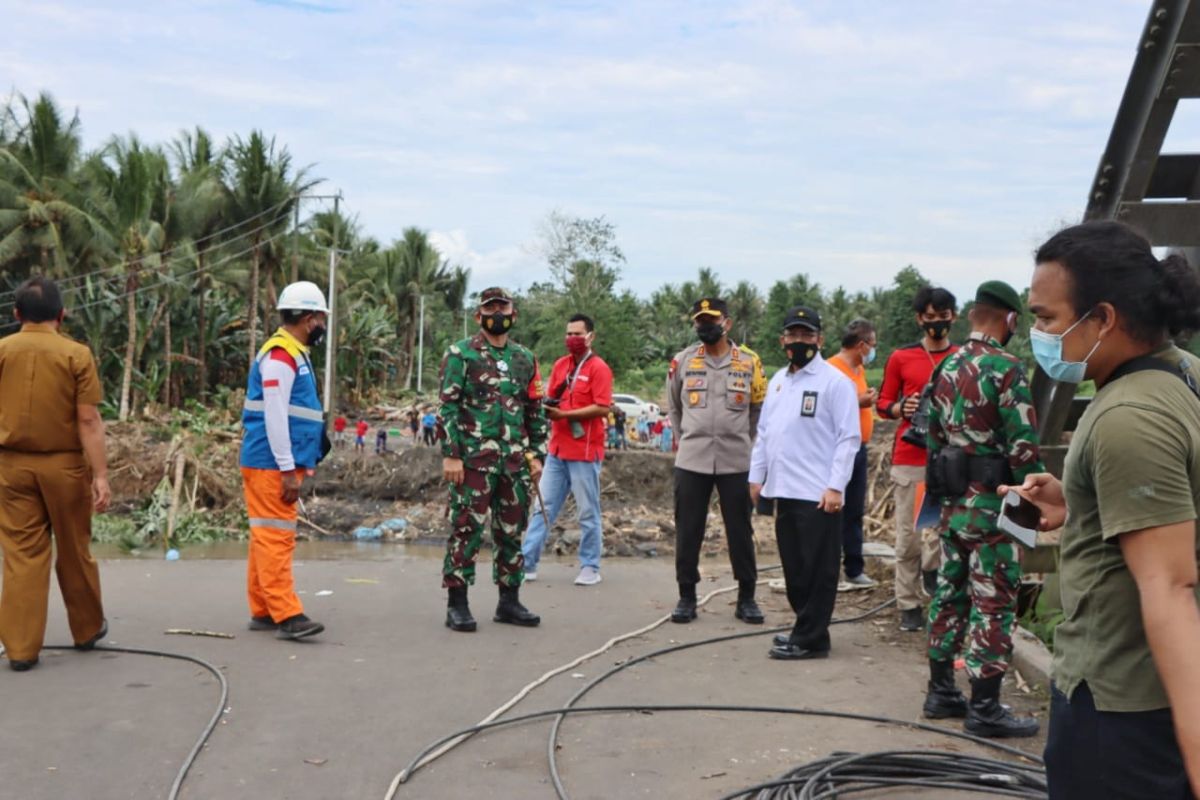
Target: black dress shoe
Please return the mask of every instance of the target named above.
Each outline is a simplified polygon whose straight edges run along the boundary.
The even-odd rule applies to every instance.
[[[248,630],[255,631],[271,631],[276,630],[278,626],[270,616],[257,616],[251,617],[247,626]]]
[[[740,620],[749,624],[763,624],[764,620],[764,616],[761,610],[753,598],[738,599],[735,610],[735,617]]]
[[[777,633],[772,640],[774,645],[779,646],[788,646],[791,642],[790,634],[786,633]]]
[[[671,622],[684,624],[696,619],[697,615],[696,606],[697,604],[694,598],[681,597],[671,615]]]
[[[29,660],[10,660],[9,662],[11,670],[18,672],[22,672],[30,670],[39,663],[39,658],[36,657]]]
[[[74,648],[79,651],[90,651],[94,649],[96,644],[107,636],[108,631],[107,620],[102,620],[101,626],[97,633],[92,637],[84,642],[75,644]]]
[[[772,648],[769,652],[769,657],[774,659],[785,660],[797,660],[820,659],[828,658],[830,650],[819,650],[807,649],[793,643],[789,643],[785,645],[778,645]]]

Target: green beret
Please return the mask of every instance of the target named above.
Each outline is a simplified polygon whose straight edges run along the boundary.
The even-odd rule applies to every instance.
[[[1022,311],[1020,295],[1014,288],[1004,281],[992,280],[983,283],[978,287],[975,298],[975,302],[987,305],[997,306],[1018,312]]]

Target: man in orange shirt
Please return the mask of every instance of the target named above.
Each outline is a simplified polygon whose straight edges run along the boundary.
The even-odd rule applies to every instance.
[[[855,586],[866,587],[875,585],[875,581],[864,573],[863,546],[863,523],[868,475],[868,443],[873,431],[874,420],[873,408],[878,398],[876,390],[868,387],[864,366],[872,363],[875,357],[877,337],[873,324],[863,319],[856,319],[847,325],[843,334],[840,352],[829,359],[830,364],[845,374],[856,386],[859,406],[862,444],[855,458],[851,479],[845,490],[842,524],[843,567],[847,582]]]

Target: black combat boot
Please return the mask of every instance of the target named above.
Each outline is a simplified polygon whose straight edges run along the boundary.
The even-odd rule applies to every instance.
[[[671,615],[671,621],[675,623],[688,623],[696,618],[697,614],[696,584],[689,584],[679,583],[679,590],[680,598],[677,605]]]
[[[998,702],[1003,674],[990,677],[971,680],[972,692],[963,729],[969,734],[990,738],[1011,738],[1036,736],[1040,727],[1036,719],[1014,716],[1007,707]]]
[[[933,598],[936,594],[938,578],[938,570],[922,570],[922,579],[924,592],[928,597]]]
[[[529,627],[538,626],[541,618],[527,609],[519,602],[519,587],[499,585],[499,600],[494,617],[495,622],[506,623]]]
[[[967,716],[967,700],[955,685],[954,666],[953,661],[941,661],[929,660],[930,674],[923,711],[925,719],[962,718]]]
[[[471,613],[468,603],[468,595],[466,586],[452,587],[448,589],[448,604],[445,625],[455,631],[466,632],[476,631],[477,625]]]
[[[739,582],[738,600],[735,609],[735,617],[749,624],[764,624],[764,615],[755,600],[755,582],[751,581]]]

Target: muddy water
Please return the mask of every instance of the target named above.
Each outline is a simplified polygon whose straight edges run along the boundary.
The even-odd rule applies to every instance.
[[[424,544],[310,540],[297,542],[295,556],[296,560],[388,561],[407,558],[435,559],[440,561],[446,552],[443,544]],[[247,552],[248,541],[220,541],[211,543],[188,545],[180,550],[180,560],[244,560]],[[144,559],[161,560],[165,557],[163,551],[156,549],[128,553],[111,544],[93,544],[91,550],[96,559]]]

